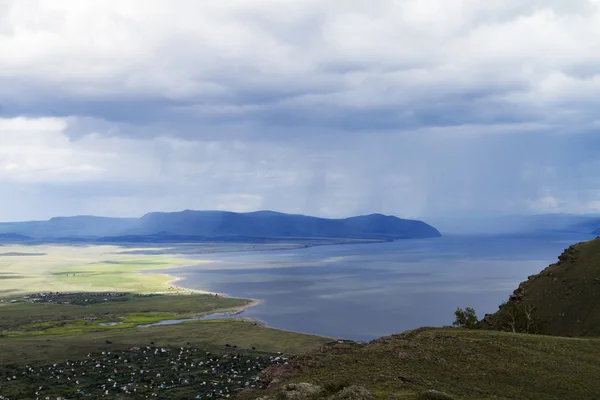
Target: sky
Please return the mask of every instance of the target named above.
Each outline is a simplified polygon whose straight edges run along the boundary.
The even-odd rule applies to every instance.
[[[0,0],[0,221],[44,219],[60,215],[142,216],[145,212],[202,209],[249,211],[264,209],[331,217],[378,213],[428,220],[451,217],[539,213],[600,213],[600,7],[600,0],[230,0],[226,1],[202,0]]]

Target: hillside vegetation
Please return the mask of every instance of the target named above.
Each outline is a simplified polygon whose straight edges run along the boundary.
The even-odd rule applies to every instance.
[[[277,368],[262,374],[267,381],[275,379],[268,390],[257,391],[244,398],[281,399],[416,399],[545,399],[594,399],[600,391],[600,339],[563,338],[480,330],[468,330],[453,328],[424,328],[382,338],[365,345],[334,344],[323,351],[294,358],[289,368]],[[309,384],[312,390],[292,385],[297,383]]]
[[[266,400],[297,399],[359,400],[394,399],[436,400],[461,399],[596,399],[600,391],[600,266],[600,238],[568,247],[556,263],[521,284],[495,314],[488,315],[478,324],[474,323],[472,328],[481,327],[486,329],[424,328],[382,338],[367,344],[333,344],[318,352],[294,358],[287,368],[277,366],[263,372],[263,380],[271,385],[267,389],[248,394],[246,398]]]
[[[528,321],[530,333],[537,333],[560,336],[600,336],[600,238],[590,241],[577,244],[568,248],[559,258],[558,262],[549,266],[540,273],[529,277],[527,281],[521,283],[508,300],[495,314],[487,315],[482,322],[482,327],[489,329],[513,330],[526,333]]]

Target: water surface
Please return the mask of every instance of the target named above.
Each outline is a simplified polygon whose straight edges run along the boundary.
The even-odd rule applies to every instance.
[[[448,236],[434,239],[404,240],[387,243],[326,246],[280,251],[254,251],[197,255],[198,259],[214,261],[212,263],[172,270],[168,273],[184,278],[177,283],[183,287],[229,294],[236,297],[260,299],[262,303],[245,311],[241,316],[257,318],[272,327],[356,340],[368,340],[381,336],[423,326],[440,326],[452,324],[455,307],[474,306],[479,316],[496,311],[499,304],[509,296],[519,283],[554,262],[564,249],[574,243],[593,238],[588,235],[546,235],[542,237],[480,237]]]

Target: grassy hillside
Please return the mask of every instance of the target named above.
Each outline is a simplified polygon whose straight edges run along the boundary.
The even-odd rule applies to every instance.
[[[270,388],[245,395],[250,399],[274,400],[287,399],[327,399],[331,400],[404,399],[426,400],[463,399],[597,399],[600,392],[600,314],[600,238],[571,246],[559,257],[559,261],[523,282],[496,314],[486,316],[480,326],[488,329],[469,330],[450,328],[424,328],[383,338],[364,345],[343,343],[330,345],[323,351],[294,358],[288,367],[275,366],[263,374],[264,381],[271,382]],[[525,334],[521,332],[545,334]]]
[[[591,241],[577,244],[568,248],[559,258],[558,262],[551,265],[538,274],[531,276],[517,288],[506,304],[502,305],[497,313],[486,316],[482,322],[483,327],[490,329],[512,330],[513,325],[519,333],[527,330],[527,311],[531,311],[534,332],[538,333],[561,336],[600,336],[600,238]]]
[[[548,336],[516,334],[503,332],[446,328],[424,328],[380,339],[366,345],[333,345],[324,351],[298,357],[292,360],[292,368],[280,368],[282,381],[265,390],[257,391],[244,398],[283,399],[287,398],[350,399],[367,399],[367,396],[345,395],[338,393],[345,387],[357,385],[367,389],[374,399],[550,399],[593,399],[600,391],[600,343],[599,339],[561,338]],[[316,396],[289,397],[284,387],[293,382],[317,385],[324,389]],[[337,397],[331,397],[337,391]]]

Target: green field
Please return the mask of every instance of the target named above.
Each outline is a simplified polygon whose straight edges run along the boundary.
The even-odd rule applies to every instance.
[[[143,293],[170,292],[179,291],[172,285],[167,283],[174,278],[165,274],[140,274],[139,271],[143,271],[172,268],[183,265],[203,264],[203,261],[178,259],[168,255],[143,256],[137,255],[121,254],[124,249],[116,246],[52,246],[48,245],[28,246],[7,245],[0,247],[0,298],[15,296],[36,292],[93,292],[121,291]],[[126,251],[136,251],[129,247]]]
[[[172,268],[180,265],[201,264],[201,261],[188,261],[161,254],[146,256],[122,253],[125,249],[113,246],[2,246],[0,254],[0,396],[9,399],[35,399],[40,386],[45,397],[56,398],[104,397],[109,398],[144,398],[160,392],[159,398],[189,398],[195,394],[213,394],[218,389],[232,394],[249,385],[257,384],[255,379],[260,370],[271,363],[275,352],[290,354],[318,349],[332,339],[268,328],[255,321],[236,318],[184,322],[173,325],[140,327],[162,321],[187,319],[217,312],[237,312],[252,304],[252,300],[238,299],[181,289],[169,283],[173,276],[138,272]],[[189,363],[209,363],[220,370],[191,372]],[[133,375],[143,370],[152,371],[154,379]],[[223,366],[209,356],[208,351],[223,359]],[[236,372],[237,382],[228,376],[243,366],[244,373]],[[149,358],[145,354],[151,351],[160,352]],[[113,386],[105,387],[107,382],[112,382]],[[213,386],[205,386],[207,379]]]
[[[126,294],[121,297],[85,306],[69,304],[44,303],[39,304],[22,301],[15,303],[5,303],[0,309],[0,332],[6,337],[27,336],[50,333],[49,329],[59,330],[64,333],[73,333],[69,330],[74,327],[77,332],[84,330],[99,330],[120,329],[164,320],[196,317],[206,313],[227,310],[239,309],[249,304],[249,300],[220,297],[202,294],[142,296],[131,294]],[[117,322],[122,324],[114,327],[104,326],[99,324]],[[61,296],[61,300],[68,300],[72,296]],[[74,299],[82,295],[73,295]]]
[[[129,341],[135,341],[138,336],[149,337],[155,333],[164,334],[167,341],[175,338],[180,333],[188,341],[209,344],[221,343],[216,337],[229,337],[220,330],[236,328],[233,332],[244,336],[240,343],[245,343],[253,336],[248,332],[262,332],[255,339],[264,342],[259,347],[299,350],[319,346],[324,339],[312,336],[280,331],[261,327],[252,322],[227,320],[191,322],[165,327],[153,327],[141,330],[137,326],[167,320],[192,318],[215,312],[239,311],[252,304],[250,300],[238,299],[181,289],[168,283],[173,277],[163,274],[137,273],[143,271],[168,268],[202,262],[176,259],[167,255],[144,256],[123,254],[123,248],[111,246],[3,246],[0,263],[0,320],[0,353],[9,354],[9,347],[19,348],[19,340],[51,340],[59,343],[61,337],[67,341],[81,341],[88,344],[101,337],[127,337]],[[266,347],[265,343],[270,343],[269,335],[306,339],[306,348],[301,342],[286,345],[286,340],[275,342]],[[202,336],[189,338],[186,332],[191,331]],[[42,297],[41,293],[55,292],[49,297]],[[128,252],[137,250],[128,248]]]

